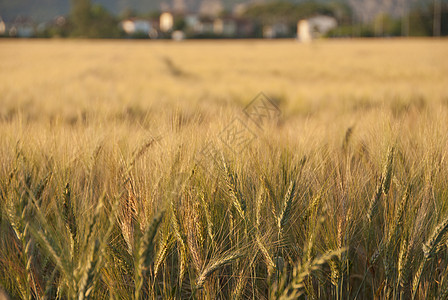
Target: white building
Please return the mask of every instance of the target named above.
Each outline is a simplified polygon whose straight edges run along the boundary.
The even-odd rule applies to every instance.
[[[185,34],[184,32],[180,30],[178,30],[174,31],[171,35],[171,38],[176,41],[180,41],[185,39]]]
[[[337,27],[337,20],[333,17],[321,15],[322,16],[317,16],[304,20],[299,21],[297,27],[297,36],[300,42],[310,42],[312,39],[317,38],[327,33],[331,30]]]
[[[236,34],[237,30],[237,21],[231,18],[217,18],[216,20],[215,18],[213,25],[214,33],[218,35],[228,36],[232,36]]]
[[[290,31],[287,24],[282,22],[278,22],[271,25],[267,25],[263,26],[263,37],[269,39],[283,37],[288,35]]]
[[[184,16],[185,24],[187,28],[192,28],[194,29],[198,28],[198,27],[200,23],[199,16],[195,14],[188,14]]]
[[[34,36],[35,32],[34,24],[31,19],[27,18],[19,17],[9,26],[8,32],[10,36],[15,37],[19,37],[28,38]]]
[[[149,35],[153,28],[151,23],[147,20],[139,19],[130,19],[121,22],[121,27],[125,33],[129,35],[140,34]]]
[[[210,18],[202,18],[198,24],[195,29],[197,33],[202,34],[212,34],[215,32],[214,27],[214,20]]]
[[[160,30],[163,32],[168,32],[172,30],[174,25],[174,19],[173,14],[172,14],[169,12],[165,12],[160,15],[160,23],[159,21]]]
[[[0,18],[0,35],[4,35],[6,32],[6,25],[4,21],[3,21],[1,17]]]
[[[297,29],[297,37],[299,41],[303,43],[307,43],[311,42],[312,38],[312,32],[311,32],[308,20],[301,20],[298,22]]]

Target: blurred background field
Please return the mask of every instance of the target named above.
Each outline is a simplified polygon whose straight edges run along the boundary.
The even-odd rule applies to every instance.
[[[12,299],[214,299],[445,299],[448,294],[448,209],[447,156],[448,134],[448,40],[442,39],[318,40],[306,45],[291,40],[271,41],[265,40],[211,41],[1,40],[0,49],[0,236],[0,285]],[[280,109],[282,116],[259,127],[242,112],[261,91]],[[251,131],[233,149],[226,137],[234,138],[238,131],[227,131],[237,117]]]
[[[302,45],[292,40],[280,41],[189,41],[178,43],[167,42],[107,41],[3,41],[0,50],[1,56],[5,58],[0,63],[1,80],[0,91],[2,105],[0,114],[5,118],[21,110],[26,118],[37,119],[59,115],[73,120],[83,114],[113,117],[125,113],[126,109],[143,113],[168,105],[215,107],[217,105],[243,105],[249,103],[260,90],[278,101],[286,115],[338,112],[364,106],[387,105],[404,105],[410,101],[442,102],[448,98],[448,62],[445,58],[448,48],[448,43],[444,40],[414,39],[380,40],[348,40],[318,41],[310,45]]]

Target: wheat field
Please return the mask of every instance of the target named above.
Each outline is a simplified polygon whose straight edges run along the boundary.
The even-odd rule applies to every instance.
[[[11,299],[448,299],[448,165],[446,160],[448,136],[448,39],[387,39],[383,40],[321,40],[306,46],[293,41],[165,41],[0,40],[0,286]]]

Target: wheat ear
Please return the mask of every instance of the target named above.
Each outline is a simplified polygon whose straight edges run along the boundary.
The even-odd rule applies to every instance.
[[[295,197],[296,188],[296,184],[295,181],[291,181],[287,191],[284,198],[282,209],[280,214],[277,218],[277,225],[279,230],[282,230],[287,223],[289,219],[291,214],[292,204]]]
[[[232,262],[241,257],[241,255],[239,252],[235,252],[227,255],[221,258],[216,259],[210,262],[202,271],[199,275],[196,281],[196,288],[200,290],[203,286],[207,278],[214,272],[223,266]]]

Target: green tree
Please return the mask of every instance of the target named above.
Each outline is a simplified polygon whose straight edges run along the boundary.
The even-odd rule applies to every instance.
[[[298,20],[320,14],[334,16],[336,15],[334,11],[336,7],[329,4],[313,2],[309,1],[296,4],[284,1],[274,1],[276,2],[271,2],[259,4],[255,4],[249,7],[244,14],[245,17],[252,18],[257,20],[264,24],[271,24],[280,21],[291,24],[295,26]]]
[[[88,37],[99,38],[112,38],[119,37],[120,33],[118,26],[118,20],[113,16],[102,6],[98,4],[92,6],[90,14],[91,14],[91,23],[90,21],[91,26],[88,32]]]
[[[173,29],[176,30],[184,30],[186,26],[186,22],[184,18],[182,17],[176,17],[174,18],[174,22]]]
[[[411,10],[408,16],[409,22],[409,32],[411,36],[426,36],[441,35],[443,36],[448,35],[448,3],[444,2],[437,3],[432,1],[430,2],[426,2],[415,6],[413,10]]]
[[[71,11],[70,16],[73,27],[72,36],[87,37],[89,32],[89,29],[91,25],[92,16],[91,15],[91,9],[92,5],[90,0],[71,0]]]
[[[72,27],[71,36],[77,37],[94,38],[110,38],[119,37],[118,20],[113,16],[102,6],[98,4],[92,5],[91,0],[72,0],[70,19]]]

